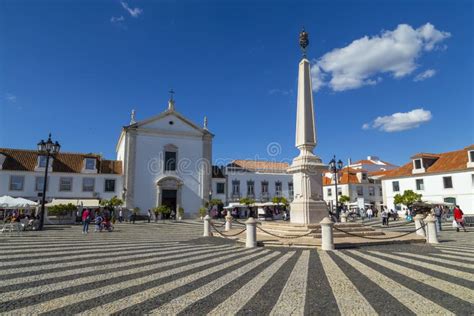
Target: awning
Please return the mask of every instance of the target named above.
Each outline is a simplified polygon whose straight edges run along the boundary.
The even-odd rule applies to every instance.
[[[81,206],[86,207],[91,207],[96,208],[100,206],[99,202],[101,201],[97,199],[53,199],[53,201],[44,206],[48,207],[61,204],[72,204],[79,207]]]

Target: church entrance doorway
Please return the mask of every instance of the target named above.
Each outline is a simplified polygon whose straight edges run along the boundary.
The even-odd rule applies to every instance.
[[[169,190],[163,189],[162,194],[162,199],[161,204],[169,207],[172,212],[173,210],[176,215],[177,211],[176,213],[177,199],[177,190]]]

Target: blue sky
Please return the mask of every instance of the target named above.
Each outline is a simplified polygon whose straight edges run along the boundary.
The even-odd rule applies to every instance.
[[[334,154],[343,160],[363,158],[368,155],[377,155],[390,162],[402,164],[415,152],[442,152],[462,148],[474,142],[473,70],[473,3],[469,1],[148,1],[141,0],[63,1],[22,1],[2,0],[0,7],[0,147],[31,148],[51,131],[66,151],[103,153],[106,158],[115,158],[115,147],[121,127],[128,123],[131,109],[136,109],[138,120],[152,116],[166,109],[169,89],[174,88],[177,110],[199,124],[205,115],[209,116],[209,129],[215,134],[213,159],[290,159],[298,153],[294,145],[297,69],[301,55],[298,45],[298,34],[303,24],[311,37],[307,55],[313,63],[314,95],[318,140],[316,152],[326,162]],[[278,143],[276,155],[266,153],[270,143]]]

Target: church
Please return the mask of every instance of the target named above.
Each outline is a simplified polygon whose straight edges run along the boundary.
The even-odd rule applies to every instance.
[[[123,190],[122,195],[127,209],[139,208],[142,213],[158,205],[166,205],[175,210],[182,208],[186,214],[197,213],[198,208],[206,203],[211,193],[212,169],[212,141],[214,136],[207,128],[207,119],[204,117],[204,123],[202,127],[190,121],[177,111],[173,97],[168,101],[168,108],[163,112],[153,117],[140,121],[136,121],[134,110],[132,114],[130,124],[123,127],[116,148],[117,160],[123,162]]]

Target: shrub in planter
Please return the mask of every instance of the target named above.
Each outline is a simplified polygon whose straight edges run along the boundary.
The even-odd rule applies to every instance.
[[[76,211],[77,209],[77,207],[71,203],[67,203],[69,204],[60,204],[48,207],[48,214],[55,216],[58,216],[59,222],[60,224],[61,220],[61,217],[66,215],[70,212]]]
[[[201,220],[205,217],[207,213],[207,209],[205,207],[201,207],[199,210],[199,215],[201,219]]]
[[[184,209],[185,208],[179,207],[178,212],[178,219],[181,220],[182,220],[182,219],[184,215]]]
[[[168,214],[169,215],[171,212],[171,211],[169,207],[165,205],[160,205],[154,209],[155,214],[161,214],[161,218],[164,220]]]

